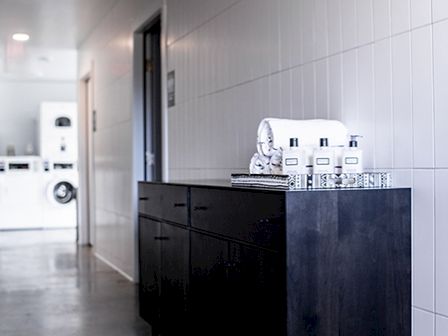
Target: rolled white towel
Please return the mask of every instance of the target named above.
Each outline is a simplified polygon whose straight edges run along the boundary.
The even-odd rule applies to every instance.
[[[270,160],[269,158],[259,154],[260,153],[255,153],[252,158],[250,164],[249,168],[250,174],[270,174]]]
[[[270,174],[275,175],[282,175],[283,168],[282,163],[283,153],[281,149],[280,149],[276,151],[275,152],[270,159],[269,165],[270,169]]]
[[[347,140],[348,130],[341,122],[333,120],[295,120],[268,118],[261,121],[258,130],[257,148],[259,154],[270,157],[279,149],[285,149],[289,147],[289,142],[290,138],[299,138],[299,146],[305,146],[318,147],[320,138],[329,138],[329,146],[336,146],[345,145]]]

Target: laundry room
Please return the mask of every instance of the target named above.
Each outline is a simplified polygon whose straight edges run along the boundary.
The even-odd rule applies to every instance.
[[[2,215],[0,221],[0,232],[4,235],[19,231],[51,229],[70,229],[70,239],[75,239],[77,222],[76,188],[78,183],[77,168],[78,149],[77,144],[76,65],[76,51],[68,49],[58,50],[50,48],[35,48],[32,38],[22,42],[20,36],[16,39],[10,39],[0,51],[0,209]]]

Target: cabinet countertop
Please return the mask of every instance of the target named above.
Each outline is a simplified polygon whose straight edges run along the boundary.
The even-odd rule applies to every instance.
[[[290,190],[274,188],[237,186],[233,186],[229,180],[219,179],[199,179],[195,180],[173,180],[164,182],[162,181],[141,181],[138,183],[147,184],[153,184],[179,186],[189,187],[206,188],[220,189],[235,190],[243,190],[264,191],[280,193],[315,192],[342,191],[356,191],[379,190],[387,190],[408,189],[412,189],[405,187],[379,188],[348,188],[326,189],[312,189]]]

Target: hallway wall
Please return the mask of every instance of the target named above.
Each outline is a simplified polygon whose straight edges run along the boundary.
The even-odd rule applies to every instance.
[[[393,171],[397,186],[414,186],[413,239],[413,290],[414,336],[448,335],[448,230],[448,211],[443,201],[448,197],[448,154],[446,150],[448,125],[448,41],[448,3],[443,0],[166,0],[167,7],[168,45],[168,70],[176,72],[176,106],[168,110],[170,179],[228,178],[231,172],[245,171],[255,147],[257,125],[263,117],[271,116],[297,118],[333,118],[345,122],[352,132],[364,135],[363,143],[367,168]],[[97,176],[97,252],[126,273],[133,275],[134,230],[131,199],[132,105],[132,48],[129,43],[133,31],[160,6],[159,1],[121,0],[81,47],[80,74],[84,74],[93,60],[95,72],[95,105],[98,112],[98,131],[95,137]]]
[[[132,105],[133,33],[161,7],[161,1],[137,0],[120,0],[99,23],[87,40],[80,46],[79,61],[79,76],[81,78],[91,71],[93,76],[94,107],[97,112],[97,131],[94,135],[95,171],[95,215],[96,229],[95,251],[100,257],[114,266],[129,278],[135,278],[135,231],[132,193],[133,177],[132,153],[133,143]]]
[[[352,134],[362,134],[367,167],[373,169],[392,170],[398,186],[414,186],[413,243],[413,290],[414,336],[442,335],[448,335],[448,211],[444,203],[448,196],[448,121],[448,2],[444,0],[225,0],[218,1],[184,0],[168,0],[168,71],[176,70],[177,105],[169,110],[169,166],[171,179],[218,178],[228,179],[231,173],[246,169],[255,147],[257,125],[262,118],[269,116],[293,118],[332,118],[345,122]]]

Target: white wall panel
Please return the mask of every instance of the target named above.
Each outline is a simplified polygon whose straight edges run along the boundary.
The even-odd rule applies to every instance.
[[[330,106],[330,119],[338,120],[342,120],[343,111],[342,108],[343,86],[342,67],[343,69],[342,55],[341,54],[330,57],[329,62],[329,86],[330,94],[329,92]]]
[[[431,313],[414,308],[412,312],[413,320],[413,329],[412,336],[435,336],[435,316]]]
[[[311,119],[315,118],[316,114],[316,84],[315,67],[315,63],[308,63],[303,68],[303,77],[304,99],[304,119]]]
[[[328,0],[314,0],[316,17],[315,20],[315,40],[316,42],[314,46],[315,50],[314,52],[316,60],[321,58],[328,56],[328,33],[327,4]]]
[[[96,252],[130,277],[135,277],[135,233],[133,207],[133,175],[132,152],[133,142],[132,111],[133,59],[132,40],[134,31],[153,15],[161,6],[161,1],[125,0],[118,2],[105,16],[80,48],[79,67],[79,76],[83,78],[89,70],[94,74],[94,101],[97,112],[98,131],[96,132],[94,141],[96,193]],[[184,47],[175,46],[169,50],[169,66],[177,70],[181,90],[178,98],[185,100],[186,94],[193,95],[193,89],[185,90],[184,83],[193,75],[184,58]],[[174,138],[172,143],[176,146]]]
[[[343,49],[346,50],[351,49],[357,46],[358,39],[357,20],[357,0],[341,0],[342,22],[342,33]]]
[[[434,224],[434,170],[414,170],[413,201],[414,208],[413,235],[413,305],[417,307],[431,311],[434,311]]]
[[[375,104],[374,93],[374,49],[372,45],[368,45],[359,49],[358,52],[358,120],[359,134],[364,137],[359,141],[364,152],[364,168],[371,169],[375,168],[375,113],[374,108]]]
[[[382,39],[391,35],[391,7],[390,0],[373,0],[374,20],[374,36],[375,40]]]
[[[448,139],[447,135],[448,129],[448,63],[448,45],[447,41],[448,31],[448,22],[445,21],[434,25],[434,61],[435,105],[435,151],[436,167],[448,167],[448,152],[447,148],[448,144]]]
[[[358,45],[362,45],[373,42],[374,37],[373,12],[373,2],[377,0],[357,0],[357,20],[358,26],[357,24],[358,38]]]
[[[435,229],[436,263],[436,312],[448,316],[448,243],[448,208],[445,201],[448,199],[448,170],[442,169],[444,170],[436,170],[435,177],[435,198],[436,202],[435,207],[435,221],[436,225]]]
[[[442,316],[436,316],[436,331],[435,335],[438,336],[443,336],[448,335],[448,317]]]
[[[357,63],[358,59],[357,50],[353,50],[346,52],[342,55],[343,59],[343,72],[342,76],[343,80],[343,97],[342,101],[343,103],[342,109],[343,111],[342,120],[349,129],[352,134],[359,134],[358,110],[358,86]]]
[[[316,62],[316,118],[321,119],[329,119],[329,89],[328,91],[329,83],[328,72],[329,64],[328,59]]]
[[[411,0],[411,27],[414,28],[422,26],[431,23],[432,17],[432,0]]]
[[[342,15],[341,0],[328,0],[327,3],[328,32],[328,44],[329,54],[332,55],[342,50]]]
[[[412,131],[413,127],[411,71],[411,56],[410,33],[406,33],[397,36],[392,39],[392,72],[393,84],[393,105],[394,139],[393,143],[394,149],[394,168],[408,168],[412,167],[413,161],[413,135]]]
[[[291,72],[292,79],[291,77],[292,85],[292,117],[295,119],[304,119],[304,101],[303,78],[303,67],[296,67]]]
[[[393,167],[393,128],[392,105],[392,92],[391,77],[392,73],[391,64],[391,39],[386,39],[375,44],[374,49],[375,71],[375,156],[376,168],[380,168],[385,169]]]
[[[428,26],[415,30],[411,33],[412,37],[412,67],[413,89],[413,109],[414,125],[417,125],[414,129],[414,166],[421,168],[429,168],[434,167],[434,133],[433,78],[432,45],[432,28]]]
[[[392,33],[393,35],[407,31],[409,31],[410,27],[411,16],[410,9],[411,9],[410,4],[410,0],[391,0],[391,21]]]
[[[433,22],[435,22],[448,18],[448,2],[445,0],[432,0],[432,4]]]

